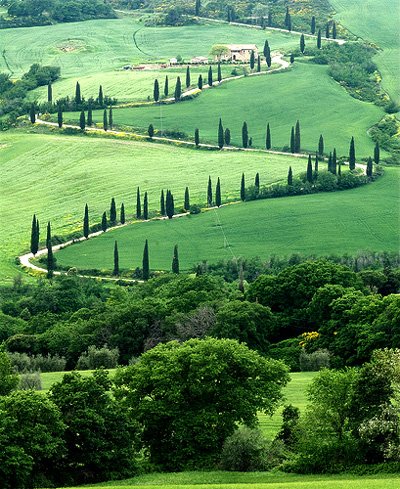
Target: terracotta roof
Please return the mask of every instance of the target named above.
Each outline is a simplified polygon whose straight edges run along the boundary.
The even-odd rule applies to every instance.
[[[257,50],[257,46],[254,44],[231,44],[229,45],[226,46],[232,51],[249,50]]]

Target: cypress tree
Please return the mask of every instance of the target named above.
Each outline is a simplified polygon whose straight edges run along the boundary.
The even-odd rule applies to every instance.
[[[321,49],[322,44],[322,40],[321,29],[318,30],[317,39],[317,48],[320,49]]]
[[[328,171],[332,173],[332,152],[329,153],[329,154],[327,167]]]
[[[222,149],[224,145],[224,131],[221,118],[219,119],[218,136],[218,143],[219,149]]]
[[[288,171],[287,182],[288,185],[291,186],[293,185],[293,175],[291,166],[290,166]]]
[[[300,50],[302,54],[304,54],[305,46],[305,41],[304,34],[301,34],[300,41]]]
[[[166,214],[165,205],[165,201],[164,192],[162,189],[160,199],[160,212],[161,216],[165,216]]]
[[[184,201],[184,209],[187,211],[191,210],[190,209],[190,203],[189,188],[187,187],[185,188]]]
[[[326,31],[325,36],[328,40],[330,37],[330,30],[329,21],[326,25]]]
[[[113,118],[112,107],[110,107],[109,110],[109,122],[108,126],[111,130],[113,126]]]
[[[338,176],[341,176],[342,172],[341,171],[341,162],[339,159],[338,168],[338,173],[337,171]]]
[[[293,53],[291,53],[290,56],[290,63],[293,64],[295,59],[295,57]]]
[[[313,179],[313,172],[311,156],[310,154],[308,158],[308,162],[307,169],[306,178],[308,182],[312,183]]]
[[[121,224],[125,224],[126,221],[125,216],[125,211],[124,204],[122,201],[120,211],[120,220]]]
[[[203,79],[201,73],[198,78],[198,88],[201,90],[203,87]]]
[[[287,5],[286,10],[284,23],[286,27],[288,26],[289,22],[290,13],[289,12],[289,8]]]
[[[144,220],[148,220],[148,195],[146,190],[144,197],[143,212],[143,218]]]
[[[333,21],[332,31],[332,35],[333,39],[336,39],[337,37],[337,28],[336,23],[337,22]]]
[[[367,161],[366,173],[367,177],[372,177],[373,173],[373,162],[371,157],[369,157]]]
[[[169,93],[169,87],[168,76],[167,74],[165,78],[164,89],[164,96],[167,97]]]
[[[221,206],[221,191],[220,182],[220,178],[218,177],[216,186],[215,201],[216,206],[219,207]]]
[[[190,70],[189,66],[187,66],[186,73],[186,88],[189,88],[191,83]]]
[[[83,230],[83,234],[86,239],[88,239],[89,235],[89,215],[88,206],[86,202],[84,211]]]
[[[267,23],[269,27],[271,27],[273,23],[272,22],[272,12],[268,12],[268,18]]]
[[[51,236],[51,227],[50,222],[48,222],[47,231],[46,248],[47,246],[47,278],[51,279],[53,276],[55,266],[55,262],[53,254]]]
[[[48,88],[47,93],[48,97],[47,95],[48,101],[50,103],[52,103],[53,99],[52,90],[52,85],[50,82],[47,87]]]
[[[154,134],[154,127],[151,123],[148,128],[148,134],[150,138],[153,138]]]
[[[254,183],[255,187],[256,195],[260,194],[259,193],[260,183],[260,179],[258,171],[255,176],[255,185]]]
[[[167,190],[166,199],[166,213],[169,219],[172,219],[174,214],[175,214],[174,203],[174,199],[172,194],[170,190]]]
[[[106,232],[108,226],[106,212],[104,212],[102,216],[101,227],[103,232]]]
[[[272,61],[271,56],[271,52],[269,44],[267,40],[266,39],[264,46],[263,52],[268,68],[272,67],[271,66]]]
[[[324,151],[324,139],[322,133],[319,138],[318,148],[318,152],[321,157],[323,157]]]
[[[155,102],[158,102],[159,98],[159,83],[157,79],[155,79],[154,82],[153,93],[153,97]]]
[[[221,66],[220,62],[218,63],[217,74],[217,78],[218,82],[221,82],[222,81],[222,77]]]
[[[104,109],[103,116],[103,127],[104,131],[107,131],[108,130],[108,126],[107,113],[106,109]]]
[[[289,32],[292,30],[292,25],[291,16],[289,13],[287,28]]]
[[[36,219],[36,247],[38,251],[40,244],[40,230],[39,221],[40,220]]]
[[[252,147],[252,144],[253,140],[251,136],[248,141],[248,147]]]
[[[98,102],[100,106],[101,107],[102,107],[104,103],[104,99],[102,85],[99,86]]]
[[[293,125],[291,129],[290,144],[290,149],[291,153],[295,153],[295,140],[294,129]]]
[[[172,273],[179,274],[179,262],[178,251],[178,247],[176,244],[174,247],[172,265]]]
[[[182,92],[181,81],[179,76],[178,75],[176,82],[175,90],[174,95],[174,97],[176,101],[180,100]]]
[[[195,130],[194,141],[195,139],[195,145],[198,146],[199,146],[200,142],[199,135],[199,130],[197,127]]]
[[[311,23],[311,34],[315,35],[316,25],[316,21],[315,16],[312,16]]]
[[[250,66],[251,70],[253,70],[255,65],[255,54],[253,50],[252,49],[250,56]]]
[[[207,204],[208,206],[212,206],[213,201],[212,194],[212,187],[211,178],[209,175],[207,190]]]
[[[85,113],[83,109],[80,114],[80,118],[79,122],[80,128],[82,131],[85,130],[86,124]]]
[[[30,121],[33,125],[36,121],[36,117],[35,108],[34,104],[31,104],[29,113],[30,119]]]
[[[318,153],[316,153],[315,158],[314,172],[315,171],[317,173],[319,169],[318,166],[319,168],[319,164]]]
[[[242,201],[245,201],[246,197],[245,180],[245,176],[243,172],[242,174],[241,180],[240,197]]]
[[[144,248],[142,264],[143,280],[147,281],[150,277],[149,259],[148,240],[146,239]]]
[[[112,226],[116,224],[117,218],[116,205],[115,200],[114,198],[111,199],[110,210],[110,223]]]
[[[354,137],[351,138],[349,153],[349,168],[350,170],[354,170],[355,168],[356,159],[355,152],[355,146]]]
[[[80,86],[79,82],[76,82],[75,95],[75,103],[78,105],[80,105],[82,102]]]
[[[257,72],[261,72],[261,62],[260,57],[258,54],[257,61]]]
[[[201,1],[202,0],[196,0],[195,3],[195,16],[199,16],[200,15]]]
[[[266,136],[266,149],[269,150],[271,149],[271,136],[270,127],[269,123],[267,123]]]
[[[33,216],[31,230],[31,235],[30,250],[33,255],[37,255],[36,254],[38,250],[38,234],[36,215],[34,214]]]
[[[230,145],[231,139],[231,135],[230,130],[231,129],[227,128],[226,127],[224,135],[225,143],[226,145]]]
[[[374,160],[375,164],[379,164],[380,160],[380,149],[379,144],[377,141],[374,150]]]
[[[61,128],[62,128],[63,123],[63,119],[62,106],[60,105],[58,105],[58,111],[57,115],[58,127]]]
[[[337,155],[336,148],[334,148],[332,158],[332,173],[336,175],[337,171]]]
[[[248,136],[248,129],[247,124],[248,123],[244,122],[242,128],[242,144],[243,148],[247,148],[248,146],[249,139]]]
[[[119,267],[119,257],[117,241],[115,241],[114,246],[114,266],[113,273],[111,273],[115,276],[118,276],[120,272]]]
[[[141,188],[137,187],[137,195],[136,212],[136,217],[137,219],[141,219],[142,215],[141,204],[140,189]]]
[[[93,120],[92,107],[91,102],[89,102],[88,107],[87,124],[88,126],[92,126],[93,124]]]
[[[301,149],[301,140],[300,129],[300,125],[299,120],[297,120],[295,128],[295,151],[296,153],[300,153]]]
[[[208,83],[209,87],[212,87],[213,85],[213,77],[212,68],[210,64],[208,72]]]

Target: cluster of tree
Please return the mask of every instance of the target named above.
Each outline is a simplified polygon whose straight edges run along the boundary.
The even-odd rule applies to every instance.
[[[7,18],[1,16],[0,23],[0,28],[42,25],[52,24],[56,22],[74,22],[100,18],[115,18],[116,16],[114,11],[109,3],[103,0],[23,0],[7,1],[4,4],[8,6],[7,14]]]

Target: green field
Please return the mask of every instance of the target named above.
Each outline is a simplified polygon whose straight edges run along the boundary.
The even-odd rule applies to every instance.
[[[300,119],[302,134],[302,148],[311,152],[316,150],[320,133],[324,135],[326,151],[331,151],[336,146],[339,155],[348,155],[350,137],[355,136],[357,157],[366,157],[372,153],[374,144],[367,134],[367,130],[383,116],[383,110],[374,105],[354,99],[337,83],[327,73],[327,67],[296,62],[293,70],[265,76],[246,78],[230,82],[205,92],[193,100],[166,106],[152,106],[120,109],[114,111],[114,122],[119,124],[147,129],[151,122],[156,129],[177,129],[193,135],[195,128],[199,128],[201,137],[205,140],[216,141],[219,117],[221,117],[225,128],[229,126],[232,136],[232,144],[241,145],[241,130],[244,119],[248,122],[249,134],[253,139],[253,146],[264,147],[266,122],[271,125],[273,147],[280,149],[284,146],[289,146],[291,127]],[[94,117],[97,122],[102,122],[103,112],[98,110]],[[78,119],[78,114],[65,114],[66,119]]]
[[[238,199],[241,175],[244,171],[249,179],[260,173],[261,183],[274,182],[285,178],[290,164],[295,174],[306,169],[306,160],[286,156],[252,152],[222,152],[179,148],[174,146],[122,140],[59,135],[57,130],[52,134],[35,134],[21,130],[0,133],[0,169],[2,176],[0,187],[1,243],[0,273],[3,279],[15,275],[14,258],[29,246],[31,217],[36,213],[42,225],[42,238],[47,220],[52,220],[53,234],[67,234],[81,229],[84,205],[88,202],[92,223],[98,223],[104,210],[108,210],[111,198],[115,196],[118,206],[124,201],[128,219],[132,217],[135,210],[137,186],[149,193],[149,207],[151,211],[159,208],[160,190],[168,188],[173,191],[177,207],[182,206],[185,187],[189,185],[192,203],[202,203],[206,201],[206,191],[208,176],[212,177],[215,187],[217,176],[221,178],[223,200]]]
[[[337,13],[337,18],[356,35],[373,42],[378,45],[381,50],[376,56],[375,60],[382,75],[382,85],[387,90],[394,100],[400,103],[400,85],[399,81],[400,65],[400,35],[398,27],[398,23],[400,16],[400,3],[396,0],[330,0]]]
[[[220,259],[244,256],[258,256],[265,259],[273,253],[280,256],[295,253],[323,255],[332,254],[355,254],[360,251],[399,251],[399,169],[387,168],[385,175],[372,184],[352,190],[249,202],[232,205],[198,215],[166,221],[139,223],[109,232],[86,242],[68,247],[57,253],[58,264],[85,269],[112,269],[114,240],[118,241],[120,269],[133,269],[141,264],[144,240],[149,239],[150,265],[153,270],[170,269],[173,246],[178,243],[181,269],[188,269],[203,260],[213,263]]]
[[[67,372],[46,372],[40,374],[42,386],[42,391],[47,392],[52,385],[58,382],[61,382],[64,376]],[[95,371],[91,370],[80,370],[79,373],[82,377],[88,377]],[[116,369],[107,369],[111,377],[113,377],[115,373]]]

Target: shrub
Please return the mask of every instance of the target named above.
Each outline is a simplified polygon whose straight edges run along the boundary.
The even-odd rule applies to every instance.
[[[20,378],[18,388],[21,390],[42,390],[42,386],[40,374],[39,372],[33,372],[29,373],[25,373],[20,376]]]
[[[61,357],[57,354],[53,356],[49,354],[46,356],[40,354],[36,355],[29,355],[26,353],[13,352],[8,354],[10,358],[13,368],[18,372],[34,372],[32,371],[50,372],[63,371],[66,365],[66,361],[64,357]]]
[[[245,472],[259,470],[267,470],[267,462],[266,458],[267,442],[260,431],[256,429],[251,429],[247,427],[242,427],[226,439],[224,443],[221,455],[221,468],[224,470]]]
[[[190,214],[197,214],[201,213],[201,207],[199,205],[195,204],[190,206]]]
[[[306,353],[305,351],[301,351],[299,360],[300,366],[301,371],[317,371],[323,368],[329,368],[331,355],[329,351],[325,349],[319,349],[314,352],[310,353]]]
[[[101,368],[115,368],[118,364],[119,352],[118,348],[113,349],[109,349],[106,345],[101,348],[97,348],[93,345],[88,348],[87,352],[84,352],[79,358],[77,363],[76,368],[80,370],[96,369]]]

